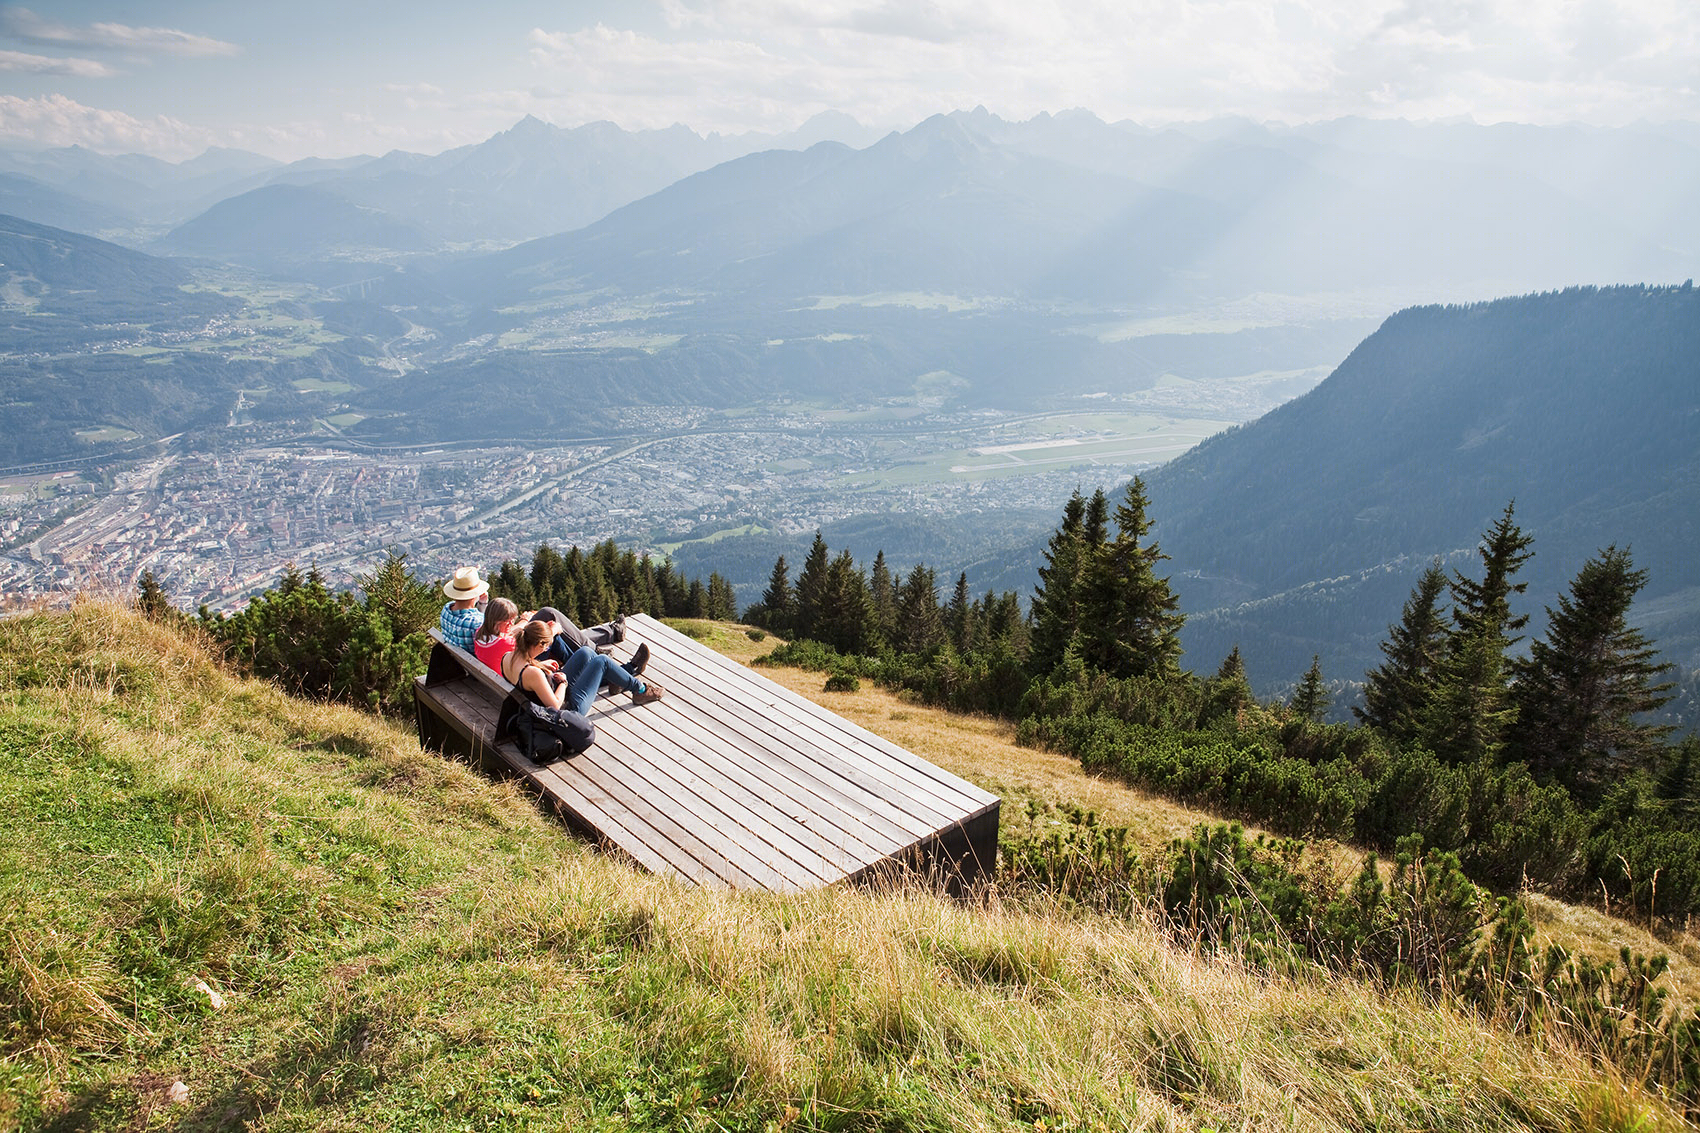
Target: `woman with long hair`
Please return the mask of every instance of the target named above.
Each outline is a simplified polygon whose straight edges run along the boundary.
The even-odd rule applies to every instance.
[[[567,708],[586,715],[604,683],[630,693],[634,704],[647,704],[662,698],[664,691],[658,684],[635,675],[624,666],[589,646],[576,649],[558,671],[546,668],[539,660],[550,648],[558,631],[553,620],[534,619],[523,626],[518,633],[514,649],[501,658],[501,674],[536,703],[553,708]]]

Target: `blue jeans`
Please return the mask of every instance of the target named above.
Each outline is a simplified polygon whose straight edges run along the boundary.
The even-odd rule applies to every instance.
[[[579,628],[558,609],[545,606],[535,611],[533,620],[549,620],[555,622],[557,633],[544,657],[558,662],[564,670],[568,660],[577,649],[584,646],[600,646],[612,644],[615,639],[615,627],[611,624],[592,626],[587,630]]]
[[[585,646],[574,651],[562,665],[561,672],[566,677],[565,698],[567,707],[581,714],[587,714],[602,686],[608,684],[629,692],[641,691],[645,686],[639,678],[634,677],[619,663],[609,656],[597,653],[593,647]]]

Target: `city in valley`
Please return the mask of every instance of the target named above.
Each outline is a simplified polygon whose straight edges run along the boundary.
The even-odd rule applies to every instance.
[[[445,576],[467,561],[492,569],[508,558],[524,562],[543,541],[562,547],[609,539],[661,558],[688,542],[746,534],[793,535],[861,515],[917,518],[967,531],[1003,531],[986,517],[1053,517],[1075,487],[1113,486],[1262,408],[1243,389],[1194,417],[1196,406],[1164,405],[1153,390],[1142,405],[1087,400],[1082,411],[1016,415],[874,407],[858,413],[782,409],[730,415],[689,408],[633,411],[621,435],[447,447],[366,449],[330,436],[268,436],[262,428],[231,429],[232,443],[193,452],[168,439],[116,467],[43,466],[0,470],[0,593],[9,609],[64,603],[80,592],[129,593],[149,570],[179,605],[232,609],[272,584],[290,564],[317,567],[333,586],[347,586],[391,550],[402,551],[421,578]]]

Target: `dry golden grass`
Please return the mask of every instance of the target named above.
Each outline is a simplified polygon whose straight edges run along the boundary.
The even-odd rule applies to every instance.
[[[824,674],[780,665],[758,670],[766,677],[1004,798],[1007,816],[1012,802],[1075,803],[1097,812],[1103,821],[1129,827],[1141,846],[1152,850],[1188,833],[1199,824],[1222,821],[1219,816],[1086,772],[1071,756],[1025,747],[1015,742],[1015,727],[1004,721],[918,705],[867,681],[854,693],[823,691]],[[1526,895],[1539,944],[1555,943],[1601,960],[1616,960],[1623,945],[1643,954],[1665,953],[1670,957],[1672,990],[1684,1003],[1700,1005],[1700,936],[1661,928],[1658,935],[1631,920],[1531,892]],[[779,644],[771,635],[758,644],[736,627],[720,627],[713,647],[746,664]],[[1361,867],[1362,851],[1330,842],[1314,848],[1329,859],[1336,875],[1345,879]]]

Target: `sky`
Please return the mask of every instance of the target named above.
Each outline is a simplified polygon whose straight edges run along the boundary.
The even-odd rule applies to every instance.
[[[87,146],[107,153],[140,152],[177,162],[217,145],[287,160],[406,150],[429,153],[485,139],[529,114],[565,128],[605,119],[631,130],[683,124],[701,133],[783,132],[824,111],[842,112],[876,129],[905,128],[934,113],[980,106],[1011,120],[1074,108],[1151,125],[1229,115],[1290,124],[1346,116],[1615,125],[1700,119],[1700,0],[649,0],[326,2],[251,4],[221,0],[34,0],[24,5],[0,1],[0,146]]]

